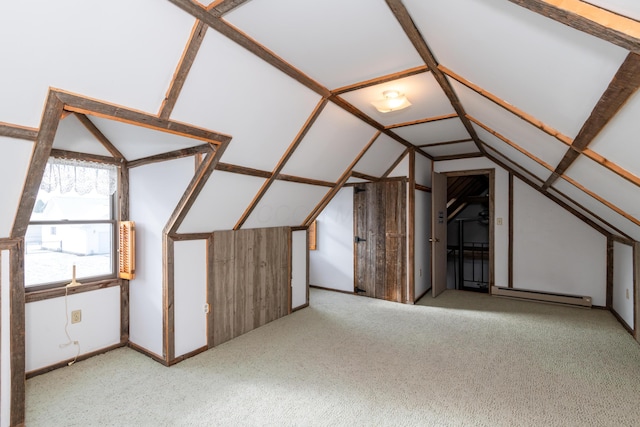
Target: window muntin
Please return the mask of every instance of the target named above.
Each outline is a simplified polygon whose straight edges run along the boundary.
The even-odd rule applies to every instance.
[[[95,280],[115,277],[116,248],[115,191],[117,173],[114,166],[84,162],[50,159],[38,194],[25,239],[25,286],[30,290],[43,289],[63,285],[71,280],[73,265],[76,265],[77,279],[81,282],[88,279]]]

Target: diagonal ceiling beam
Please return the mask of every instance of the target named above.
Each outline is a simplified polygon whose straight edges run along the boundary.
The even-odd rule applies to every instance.
[[[264,196],[302,141],[323,110],[326,106],[328,101],[326,99],[322,99],[294,139],[276,166],[270,177],[263,185],[258,192],[233,229],[236,230],[240,229],[257,206],[260,201]]]
[[[629,53],[591,113],[576,137],[571,147],[558,165],[551,177],[545,182],[543,189],[548,189],[571,165],[579,156],[581,151],[585,149],[638,89],[640,85],[640,54]]]
[[[604,40],[636,53],[640,53],[640,22],[634,20],[597,7],[578,0],[508,0],[511,2],[556,21]]]
[[[420,66],[414,68],[368,80],[351,85],[335,89],[331,92],[335,95],[357,90],[364,88],[373,86],[411,76],[424,73],[428,71],[428,67],[424,66]]]
[[[438,64],[434,56],[423,37],[419,31],[401,0],[386,0],[386,2],[417,51],[431,71],[433,75],[445,93],[466,129],[480,151],[484,153],[484,148],[480,142],[480,140],[471,123],[466,117],[466,113],[453,88],[443,73],[438,68]]]
[[[169,0],[169,1],[244,48],[316,93],[348,112],[354,115],[373,127],[400,143],[408,147],[414,147],[409,142],[389,130],[364,113],[317,82],[250,37],[221,19],[221,14],[214,8],[210,11],[191,0]],[[425,156],[431,158],[428,154],[421,152]]]
[[[38,135],[38,129],[15,125],[7,123],[0,122],[0,136],[8,137],[12,138],[23,139],[31,141],[35,141]]]
[[[169,118],[195,59],[206,33],[208,27],[201,21],[196,21],[192,30],[189,40],[180,60],[158,114],[159,118],[167,119]]]
[[[225,14],[230,12],[236,8],[249,1],[250,0],[216,0],[206,8],[209,10],[214,10],[221,16]]]
[[[74,113],[76,117],[82,124],[103,146],[115,159],[121,162],[127,162],[124,156],[111,142],[95,125],[86,115],[78,113]]]

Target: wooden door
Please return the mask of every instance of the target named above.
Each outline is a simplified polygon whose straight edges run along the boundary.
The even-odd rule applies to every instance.
[[[431,279],[432,283],[432,296],[436,297],[447,288],[446,280],[447,256],[447,176],[433,172],[432,182],[432,229],[430,241],[431,241],[432,265],[431,269],[432,273]]]
[[[354,188],[354,235],[355,273],[355,292],[367,296],[397,302],[406,302],[406,182],[402,180],[394,180],[374,183],[360,184]]]

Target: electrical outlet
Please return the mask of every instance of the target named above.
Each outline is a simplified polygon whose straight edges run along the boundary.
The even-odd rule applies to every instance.
[[[75,310],[71,312],[71,324],[80,323],[82,319],[81,310]]]
[[[500,217],[496,219],[497,226],[498,225],[503,225],[503,218]]]
[[[205,303],[203,307],[204,314],[205,313],[209,313],[210,307],[208,303]]]

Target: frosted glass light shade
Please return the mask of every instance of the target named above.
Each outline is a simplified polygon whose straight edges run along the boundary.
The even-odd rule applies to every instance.
[[[379,112],[385,113],[389,112],[403,109],[409,107],[411,104],[405,95],[395,90],[388,90],[383,92],[383,99],[371,102],[372,104]]]

